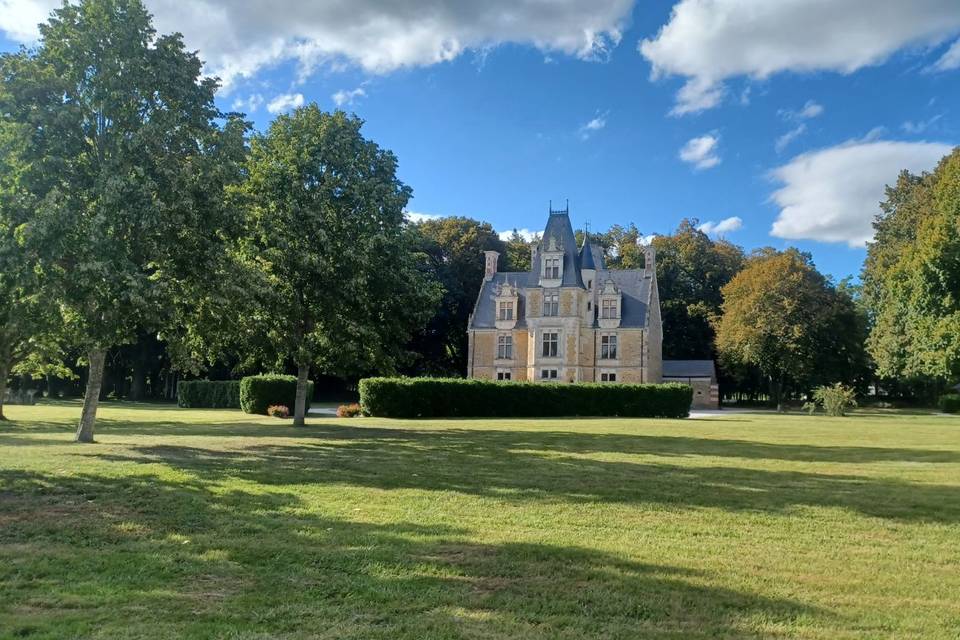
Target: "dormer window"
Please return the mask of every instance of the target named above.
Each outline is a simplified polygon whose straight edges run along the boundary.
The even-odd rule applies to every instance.
[[[560,272],[561,258],[544,258],[544,271],[543,275],[545,279],[560,279]]]
[[[605,299],[601,301],[601,319],[615,319],[619,317],[618,301],[615,299]]]
[[[501,301],[499,303],[498,320],[514,320],[514,305],[513,301]]]

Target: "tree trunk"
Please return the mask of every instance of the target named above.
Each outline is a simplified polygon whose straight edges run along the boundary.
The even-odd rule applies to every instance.
[[[89,443],[93,442],[95,420],[103,378],[106,349],[92,349],[88,355],[89,361],[89,371],[82,412],[75,438],[77,442]]]
[[[294,412],[294,426],[305,426],[305,416],[306,396],[308,384],[309,366],[305,364],[298,364],[298,372]]]
[[[4,414],[3,410],[4,406],[4,402],[7,386],[7,378],[10,366],[7,358],[0,356],[0,421],[6,421],[7,419]]]
[[[778,413],[782,413],[784,409],[783,404],[783,376],[781,373],[774,383],[775,397],[776,405],[776,409]]]

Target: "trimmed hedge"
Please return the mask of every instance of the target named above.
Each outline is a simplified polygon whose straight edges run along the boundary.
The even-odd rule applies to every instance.
[[[240,388],[239,399],[242,410],[247,413],[267,415],[267,408],[272,405],[285,405],[293,412],[295,404],[297,377],[290,375],[264,374],[245,377],[240,381]],[[313,381],[308,381],[306,400],[306,409],[309,409],[314,390],[314,385]]]
[[[960,394],[948,394],[940,396],[938,405],[941,411],[945,413],[960,413]]]
[[[180,380],[177,387],[177,398],[178,406],[188,408],[240,408],[240,381]]]
[[[523,417],[578,416],[683,417],[688,415],[692,399],[692,387],[677,383],[660,384],[558,383],[506,382],[472,379],[418,378],[367,378],[359,382],[361,405],[365,415],[398,418],[429,417]]]

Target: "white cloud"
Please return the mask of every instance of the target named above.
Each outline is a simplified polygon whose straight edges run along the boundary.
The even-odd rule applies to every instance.
[[[407,211],[403,213],[407,220],[414,223],[418,223],[430,220],[434,220],[442,218],[443,216],[434,214],[430,214],[418,212]]]
[[[954,70],[960,68],[960,40],[956,40],[951,46],[933,66],[933,70],[938,71],[945,71]]]
[[[706,234],[716,236],[721,236],[727,233],[739,230],[742,226],[742,219],[737,216],[732,216],[719,221],[719,222],[708,221],[701,224],[696,228]]]
[[[514,228],[507,231],[501,231],[498,235],[501,240],[508,241],[515,231],[527,242],[529,243],[539,239],[541,235],[541,231],[536,231],[525,228],[518,229]]]
[[[580,127],[578,132],[582,140],[586,140],[594,133],[605,128],[607,121],[607,116],[609,112],[605,112],[601,114],[598,113],[595,117]]]
[[[926,120],[912,122],[914,121],[905,121],[901,126],[904,132],[911,134],[920,134],[927,130],[943,117],[944,114],[938,114]]]
[[[805,132],[806,128],[806,124],[801,123],[796,127],[790,130],[778,137],[775,143],[775,150],[780,153],[791,143]]]
[[[264,103],[264,99],[262,95],[258,93],[249,95],[247,98],[238,98],[234,100],[231,106],[232,109],[244,111],[247,113],[252,113],[257,111]]]
[[[820,116],[824,112],[824,107],[812,100],[808,100],[803,107],[797,114],[798,117],[802,119],[808,119]]]
[[[304,102],[304,96],[299,93],[294,94],[283,94],[275,96],[267,105],[267,109],[269,113],[274,114],[282,113],[303,106]]]
[[[586,60],[605,59],[620,40],[633,8],[633,0],[563,0],[546,4],[541,0],[486,0],[482,2],[455,0],[352,0],[273,0],[144,0],[160,32],[182,31],[188,46],[199,51],[209,73],[219,75],[227,86],[264,68],[288,60],[297,61],[301,80],[320,65],[348,63],[373,73],[452,60],[463,53],[511,43],[534,46],[545,53],[562,53]],[[0,29],[18,41],[27,42],[37,37],[36,27],[61,0],[0,0]]]
[[[716,106],[724,96],[724,81],[742,76],[760,80],[783,71],[810,72],[823,70],[850,73],[867,66],[881,63],[895,52],[913,45],[935,45],[960,31],[960,14],[955,0],[757,0],[680,0],[673,8],[669,22],[654,36],[639,42],[639,51],[651,63],[653,79],[678,75],[687,78],[672,113],[679,115],[701,111]],[[956,44],[937,63],[937,71],[960,67],[960,45]]]
[[[337,107],[353,104],[355,100],[366,96],[366,91],[362,86],[351,90],[340,90],[333,94],[332,99]]]
[[[885,193],[885,185],[894,183],[900,171],[905,169],[915,173],[932,168],[945,155],[951,151],[951,145],[925,142],[902,142],[862,139],[800,155],[772,172],[773,178],[784,185],[771,196],[781,210],[769,233],[775,237],[796,240],[804,239],[828,242],[843,242],[852,247],[861,247],[873,237],[872,223]]]
[[[722,161],[717,154],[717,148],[719,141],[719,137],[712,134],[707,134],[702,136],[690,139],[681,149],[679,153],[679,158],[685,162],[693,165],[698,169],[707,169],[717,165]]]

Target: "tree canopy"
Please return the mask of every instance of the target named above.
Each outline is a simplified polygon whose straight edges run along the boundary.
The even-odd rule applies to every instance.
[[[225,131],[215,121],[222,116],[214,104],[215,80],[201,77],[201,61],[185,48],[179,35],[157,35],[140,0],[85,0],[77,5],[63,4],[40,29],[41,39],[37,49],[4,56],[0,62],[5,89],[0,96],[0,112],[28,130],[22,184],[37,204],[24,234],[41,252],[42,270],[60,307],[64,332],[87,353],[91,373],[77,439],[91,442],[105,354],[108,347],[133,341],[141,328],[158,329],[166,324],[186,281],[204,277],[205,256],[214,251],[222,202],[220,149]]]
[[[326,114],[313,104],[276,118],[264,134],[254,136],[246,166],[247,179],[233,190],[232,201],[244,212],[245,220],[236,252],[249,277],[251,309],[246,319],[247,351],[258,351],[280,363],[290,359],[299,369],[294,423],[303,425],[306,388],[310,367],[328,373],[365,373],[373,370],[391,372],[403,361],[405,343],[432,311],[440,292],[423,263],[412,250],[404,225],[404,210],[412,191],[396,177],[396,157],[361,135],[362,120],[341,111]]]
[[[903,172],[894,186],[888,187],[881,213],[875,221],[875,240],[870,244],[862,276],[866,300],[873,322],[867,346],[876,363],[878,373],[884,377],[927,377],[942,381],[960,376],[960,148],[941,161],[932,173],[918,176]]]

